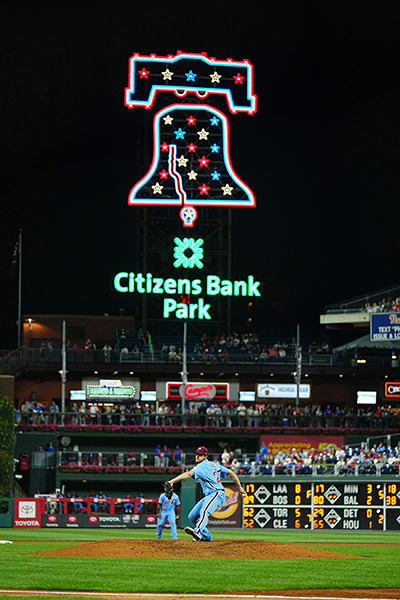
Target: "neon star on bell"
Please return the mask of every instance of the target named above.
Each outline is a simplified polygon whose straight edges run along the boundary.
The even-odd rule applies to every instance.
[[[219,122],[219,119],[215,116],[214,116],[210,119],[211,125],[216,126],[218,126]]]
[[[221,80],[222,75],[218,74],[215,70],[214,73],[210,74],[211,82],[214,83],[220,83],[220,78]]]
[[[196,172],[192,169],[191,171],[187,173],[189,180],[196,180],[197,178],[198,173]]]
[[[212,153],[218,153],[220,149],[220,145],[219,147],[218,145],[214,143],[211,147],[210,145],[210,149]]]
[[[210,189],[211,188],[204,183],[200,186],[198,188],[200,191],[200,195],[208,195],[208,193]]]
[[[168,68],[166,70],[162,72],[163,78],[165,80],[172,80],[172,75],[175,73],[171,72]]]
[[[164,142],[160,145],[161,151],[165,152],[169,150],[169,145],[165,142]]]
[[[187,118],[186,119],[189,125],[195,125],[195,123],[197,119],[191,115]]]
[[[213,171],[215,172],[211,173],[211,176],[213,180],[218,180],[218,182],[221,175],[221,173],[220,173],[215,170]]]
[[[181,155],[177,160],[178,166],[183,167],[181,166],[186,167],[187,165],[187,163],[189,159],[185,158],[184,155]]]
[[[186,132],[180,128],[179,129],[174,131],[175,136],[176,134],[176,139],[184,139]]]
[[[168,178],[168,174],[166,170],[165,172],[165,168],[163,171],[159,172],[160,178],[162,179],[166,179]]]
[[[227,185],[221,187],[222,192],[223,190],[223,195],[232,195],[233,187],[229,186],[229,184],[225,184]]]
[[[196,133],[199,135],[199,140],[203,139],[207,140],[208,138],[209,132],[207,132],[203,127],[201,130]]]
[[[144,66],[141,71],[140,69],[138,72],[140,76],[140,80],[141,79],[143,78],[148,79],[148,74],[149,76],[150,72],[149,70],[148,72]]]
[[[187,146],[188,152],[195,152],[197,148],[198,147],[194,144],[192,143]]]
[[[235,81],[235,84],[243,84],[243,82],[245,78],[239,73],[237,73],[237,75],[233,77]]]
[[[210,159],[208,159],[203,155],[199,160],[198,158],[199,166],[202,167],[208,167],[208,163],[210,162]]]
[[[195,81],[197,74],[193,73],[193,71],[191,70],[187,73],[185,73],[185,75],[187,79],[187,81]]]
[[[153,194],[162,194],[162,191],[164,186],[161,185],[157,182],[156,184],[151,186],[153,190]]]

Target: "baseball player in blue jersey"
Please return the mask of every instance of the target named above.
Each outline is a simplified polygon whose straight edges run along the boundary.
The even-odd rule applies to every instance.
[[[176,493],[172,493],[169,498],[167,493],[163,492],[158,499],[157,512],[157,538],[160,539],[162,538],[162,529],[165,524],[167,517],[171,527],[171,535],[172,539],[177,539],[176,517],[175,508],[179,506],[180,502],[179,498]]]
[[[225,467],[218,462],[213,462],[208,459],[208,450],[203,446],[199,446],[195,453],[195,458],[196,466],[190,470],[177,476],[169,481],[170,486],[179,481],[192,477],[198,480],[202,488],[204,496],[193,508],[188,516],[189,520],[193,523],[194,527],[185,527],[183,531],[192,536],[195,541],[211,541],[212,537],[207,527],[209,516],[224,503],[226,496],[224,488],[220,480],[227,475],[231,477],[243,497],[247,495],[237,476],[232,470]]]

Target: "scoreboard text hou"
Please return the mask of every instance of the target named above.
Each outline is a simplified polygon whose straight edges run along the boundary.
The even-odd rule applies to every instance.
[[[313,482],[276,481],[272,482],[262,482],[246,483],[247,496],[243,500],[243,528],[284,529],[332,529],[355,530],[400,530],[400,483],[380,482]]]

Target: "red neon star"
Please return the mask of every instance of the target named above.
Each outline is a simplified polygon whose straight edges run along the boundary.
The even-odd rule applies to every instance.
[[[188,150],[188,152],[195,152],[197,148],[197,145],[193,144],[192,142],[191,144],[187,146]]]
[[[243,84],[245,77],[243,76],[239,73],[236,74],[238,75],[233,76],[234,80],[235,80],[235,84]]]
[[[160,178],[161,179],[166,179],[168,178],[168,174],[165,170],[164,168],[163,171],[159,172]]]
[[[141,79],[143,78],[148,79],[148,74],[149,76],[150,72],[149,70],[148,72],[144,66],[141,71],[140,69],[138,72],[140,76],[140,80]]]
[[[199,160],[198,158],[199,164],[200,162],[199,166],[202,167],[208,167],[208,163],[210,162],[210,159],[208,159],[203,155]]]
[[[198,186],[198,188],[200,191],[200,195],[208,195],[209,189],[210,191],[210,186],[208,186],[204,183],[203,182],[202,186]]]
[[[195,125],[195,123],[197,119],[191,115],[186,119],[189,125]]]
[[[169,145],[165,142],[164,142],[160,145],[161,151],[165,152],[163,151],[168,151],[169,149]]]

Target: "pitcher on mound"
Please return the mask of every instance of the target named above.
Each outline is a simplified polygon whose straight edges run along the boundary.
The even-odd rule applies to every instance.
[[[171,485],[193,476],[201,485],[204,496],[193,508],[188,516],[189,520],[193,523],[194,527],[185,527],[184,532],[192,536],[195,541],[211,541],[212,537],[207,527],[209,516],[223,504],[226,498],[225,490],[220,480],[227,475],[229,475],[237,487],[242,497],[247,495],[239,480],[238,476],[230,469],[227,468],[217,462],[208,461],[208,449],[203,446],[199,446],[195,452],[195,458],[196,466],[190,470],[168,481]]]

